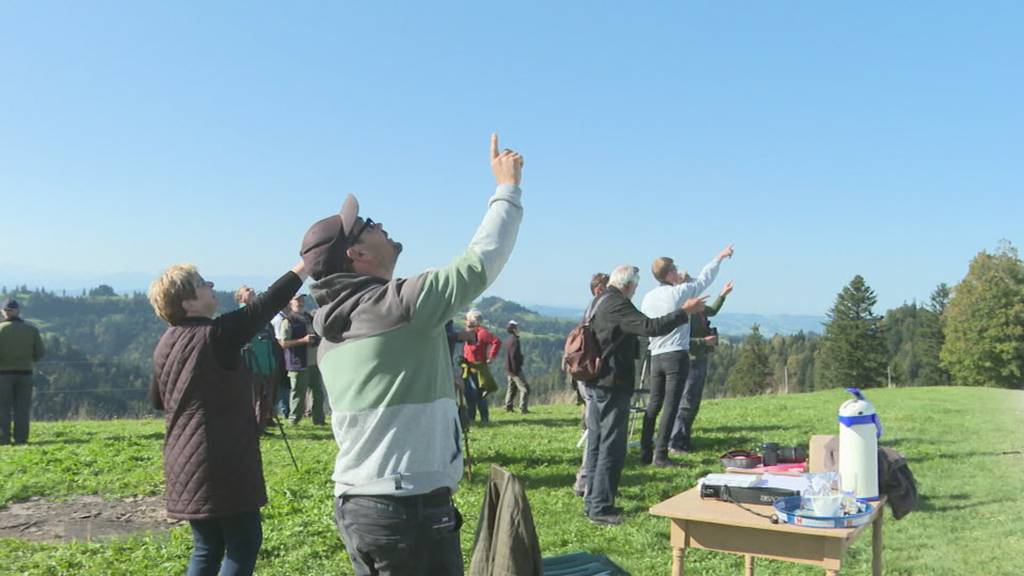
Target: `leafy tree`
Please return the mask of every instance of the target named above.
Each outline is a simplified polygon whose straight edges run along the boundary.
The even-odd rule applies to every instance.
[[[115,297],[117,296],[112,287],[108,285],[102,284],[94,288],[89,291],[89,297]]]
[[[954,383],[967,386],[991,386],[1009,388],[1022,388],[1022,373],[1024,369],[1024,266],[1015,247],[1005,240],[994,254],[982,251],[971,262],[968,273],[954,289],[944,315],[944,342],[941,352],[941,360],[952,376]]]
[[[851,387],[868,388],[882,384],[886,376],[887,350],[882,331],[881,318],[875,315],[872,310],[877,301],[876,295],[860,275],[856,275],[851,281],[837,296],[835,303],[829,312],[819,357],[820,365],[815,388]]]
[[[726,379],[726,387],[730,393],[737,396],[754,395],[759,394],[771,389],[772,385],[772,371],[766,341],[760,333],[759,326],[755,324],[752,328],[751,332],[744,340],[740,348],[738,360]]]

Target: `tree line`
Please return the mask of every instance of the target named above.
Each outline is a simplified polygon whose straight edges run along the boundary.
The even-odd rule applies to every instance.
[[[756,324],[746,336],[725,336],[710,358],[705,393],[709,397],[801,392],[844,387],[958,385],[1022,388],[1024,365],[1024,266],[1015,247],[1006,241],[991,253],[982,250],[971,262],[967,275],[953,287],[940,283],[925,303],[912,302],[876,315],[877,296],[862,276],[856,275],[837,295],[820,333],[764,336]],[[117,295],[110,286],[100,286],[72,296],[22,286],[0,288],[0,298],[15,297],[22,303],[28,319],[40,327],[49,353],[39,366],[34,411],[36,419],[134,417],[152,413],[145,399],[151,376],[152,352],[166,325],[154,315],[144,294]],[[525,370],[537,401],[563,401],[573,395],[560,368],[563,342],[575,321],[543,316],[515,303],[489,296],[474,305],[483,312],[486,325],[501,339],[509,319],[519,322]],[[222,311],[235,308],[230,293],[217,292]],[[493,365],[496,378],[504,382],[504,362],[500,359]],[[461,326],[463,310],[453,319]]]
[[[1005,240],[993,253],[982,251],[971,261],[967,275],[953,288],[943,283],[935,288],[926,304],[908,303],[879,315],[873,311],[878,299],[864,278],[857,274],[838,294],[828,313],[822,336],[802,333],[765,339],[756,327],[736,346],[722,346],[710,361],[707,391],[714,396],[735,396],[776,392],[792,392],[851,387],[956,385],[1022,388],[1024,367],[1024,266],[1015,247]]]

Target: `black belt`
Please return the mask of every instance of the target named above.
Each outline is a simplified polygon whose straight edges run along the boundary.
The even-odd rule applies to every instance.
[[[360,497],[368,497],[389,500],[394,502],[399,505],[407,507],[430,507],[441,506],[447,504],[451,501],[451,490],[445,486],[434,490],[429,493],[405,496],[391,495],[371,495],[367,494],[355,495],[344,495],[340,497],[345,500]]]

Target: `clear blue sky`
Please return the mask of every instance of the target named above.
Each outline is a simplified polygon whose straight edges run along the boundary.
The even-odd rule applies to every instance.
[[[494,187],[486,155],[490,131],[523,153],[525,218],[512,260],[490,293],[525,303],[583,307],[590,273],[630,262],[644,269],[641,292],[653,286],[646,270],[654,256],[667,255],[694,271],[729,241],[737,246],[712,292],[729,278],[737,283],[730,312],[822,314],[852,275],[862,274],[879,295],[879,312],[962,278],[973,255],[1005,238],[1023,244],[1024,5],[1017,3],[624,2],[182,3],[8,1],[0,4],[0,188],[5,216],[0,231],[0,284],[58,285],[104,278],[120,290],[137,288],[171,262],[192,261],[221,286],[244,276],[270,280],[295,262],[302,233],[311,222],[336,210],[347,192],[358,194],[365,212],[407,246],[397,271],[404,276],[445,263],[467,245]]]

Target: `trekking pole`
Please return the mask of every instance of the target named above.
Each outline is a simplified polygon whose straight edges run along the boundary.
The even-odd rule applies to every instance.
[[[298,465],[289,443],[285,430],[280,420],[277,416],[274,416],[274,420],[276,423],[282,435],[287,451],[296,470],[296,471],[300,471]]]
[[[466,410],[464,393],[460,390],[459,395],[459,400],[460,416],[459,420],[462,427],[463,437],[464,441],[465,461],[467,473],[467,478],[471,483],[472,479],[472,461],[470,453],[470,447],[468,429],[469,428],[468,423],[464,425],[463,414],[467,415],[466,421],[468,421],[468,413],[463,411]]]

